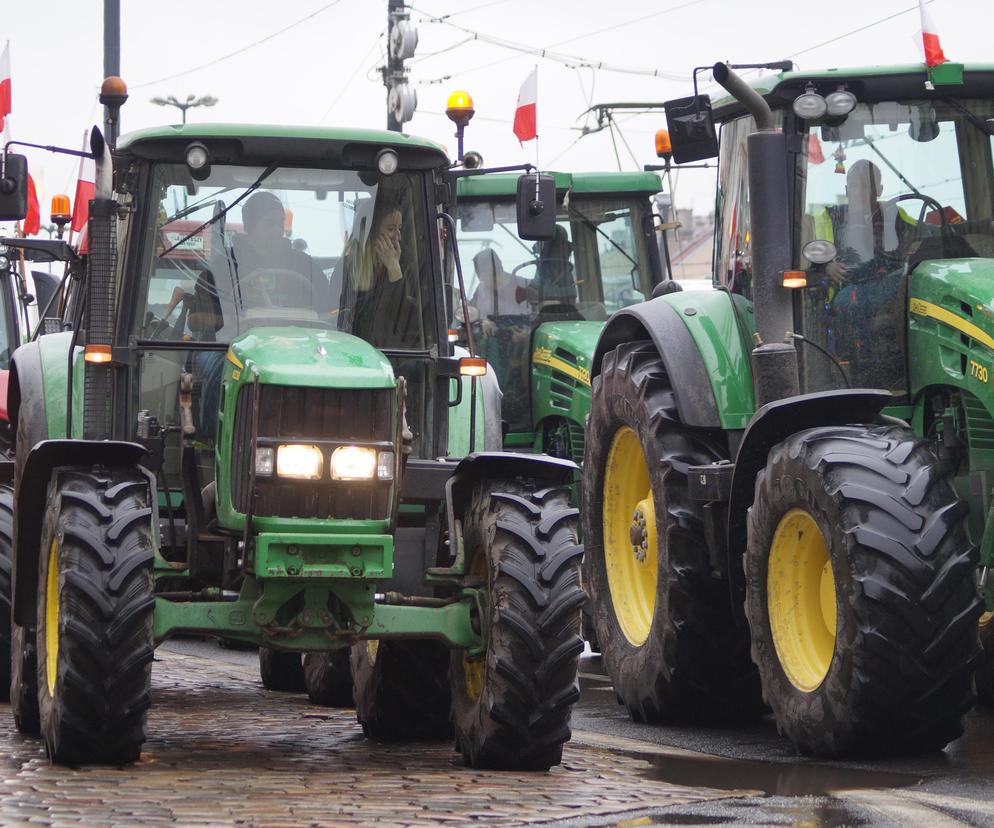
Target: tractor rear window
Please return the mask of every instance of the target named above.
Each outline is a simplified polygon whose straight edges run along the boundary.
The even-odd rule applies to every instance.
[[[136,338],[143,341],[229,342],[253,326],[296,325],[327,327],[352,333],[383,349],[426,351],[434,342],[430,229],[435,226],[425,218],[422,178],[401,173],[385,178],[341,170],[215,166],[206,181],[194,182],[184,165],[158,165],[153,183],[158,195],[149,219],[154,240],[144,267],[144,308],[137,322]]]

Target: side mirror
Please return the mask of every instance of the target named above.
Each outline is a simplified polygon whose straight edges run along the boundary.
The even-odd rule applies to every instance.
[[[27,160],[25,156],[7,153],[5,159],[4,173],[0,181],[0,221],[8,221],[21,220],[26,217],[28,209],[28,175]]]
[[[556,225],[556,201],[555,180],[552,175],[531,173],[518,177],[516,198],[518,235],[522,240],[547,241],[554,239]]]
[[[713,117],[710,99],[706,94],[667,101],[664,106],[674,162],[680,164],[713,158],[718,155],[718,142]]]

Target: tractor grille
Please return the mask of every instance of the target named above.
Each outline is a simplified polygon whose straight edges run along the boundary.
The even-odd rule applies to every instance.
[[[393,441],[394,392],[388,389],[371,390],[308,388],[271,385],[260,385],[259,437],[297,442],[318,442],[325,440],[356,441]],[[319,481],[286,480],[275,477],[256,477],[256,498],[252,514],[259,516],[335,519],[381,519],[389,517],[391,484],[383,482],[344,483],[326,479]],[[246,513],[249,505],[252,411],[252,386],[244,386],[237,399],[234,424],[232,470],[232,500],[236,511]],[[330,454],[326,451],[324,473],[327,478]]]

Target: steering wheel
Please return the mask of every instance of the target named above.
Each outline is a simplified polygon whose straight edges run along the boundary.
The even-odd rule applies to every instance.
[[[540,263],[538,259],[533,259],[524,262],[514,267],[511,272],[511,275],[516,275],[521,270],[527,267],[532,266],[537,268]]]
[[[244,301],[244,293],[255,289],[264,301],[265,306],[271,307],[275,305],[269,290],[263,280],[272,279],[277,283],[288,278],[306,287],[307,294],[310,295],[313,290],[313,285],[310,278],[296,271],[280,268],[266,268],[253,271],[246,276],[239,277]]]
[[[193,298],[193,294],[185,291],[178,285],[174,288],[169,302],[163,310],[161,318],[151,317],[146,324],[147,338],[157,340],[169,329],[170,335],[164,338],[168,340],[179,340],[182,336],[188,311],[189,303]],[[170,325],[169,318],[178,304],[182,307],[174,324]]]

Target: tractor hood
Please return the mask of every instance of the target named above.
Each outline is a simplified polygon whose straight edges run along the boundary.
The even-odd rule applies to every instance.
[[[232,342],[226,357],[238,371],[258,371],[261,383],[313,387],[364,389],[392,388],[396,385],[393,369],[386,357],[377,349],[360,338],[339,331],[296,327],[261,327],[252,329]]]
[[[570,321],[568,322],[548,322],[541,325],[534,335],[532,354],[532,363],[548,365],[589,386],[591,362],[600,333],[603,328],[603,322],[593,321]]]

